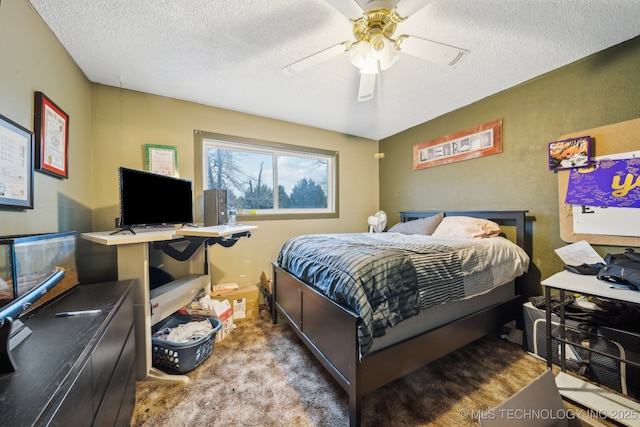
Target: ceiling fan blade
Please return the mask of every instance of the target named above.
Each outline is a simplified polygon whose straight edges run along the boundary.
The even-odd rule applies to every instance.
[[[341,43],[318,52],[298,61],[297,61],[282,68],[283,72],[288,75],[292,75],[305,70],[310,67],[318,64],[334,57],[347,50],[347,43]]]
[[[374,94],[377,74],[365,73],[361,73],[360,83],[359,85],[358,102],[362,102],[367,101],[373,98]]]
[[[351,20],[355,20],[363,16],[363,11],[361,7],[353,0],[326,0],[327,3],[333,7],[339,12],[346,17]]]
[[[433,41],[410,36],[402,36],[399,38],[401,51],[441,65],[447,65],[455,68],[470,52],[464,49]]]
[[[434,0],[401,0],[396,6],[395,8],[398,15],[403,18],[407,18],[426,6],[429,3]]]

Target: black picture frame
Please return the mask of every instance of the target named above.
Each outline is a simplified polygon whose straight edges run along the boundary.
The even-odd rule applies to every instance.
[[[33,209],[34,157],[34,136],[32,132],[6,117],[0,114],[0,208],[23,209]]]
[[[581,136],[578,137],[549,143],[548,153],[548,158],[549,170],[557,170],[589,167],[591,163],[591,159],[592,141],[590,136]]]

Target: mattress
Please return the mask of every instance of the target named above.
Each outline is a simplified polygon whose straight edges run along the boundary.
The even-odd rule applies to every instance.
[[[501,237],[482,239],[457,239],[395,233],[320,234],[299,236],[285,242],[278,256],[278,264],[299,279],[309,284],[334,301],[355,312],[361,317],[358,333],[362,356],[371,350],[373,339],[384,335],[391,329],[422,311],[449,301],[459,301],[481,294],[512,280],[526,271],[530,259],[523,250],[508,240]]]
[[[385,335],[373,339],[373,344],[366,355],[371,355],[390,346],[428,331],[432,330],[476,312],[507,301],[515,295],[515,287],[514,282],[508,282],[489,291],[473,297],[461,300],[448,302],[422,310],[417,315],[405,320],[394,327],[387,329]]]

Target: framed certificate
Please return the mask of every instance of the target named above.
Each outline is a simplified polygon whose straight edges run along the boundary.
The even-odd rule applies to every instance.
[[[162,175],[174,177],[179,177],[178,166],[178,156],[177,147],[173,146],[169,146],[152,144],[145,144],[146,158],[146,170],[150,172]]]
[[[5,117],[0,114],[0,207],[33,209],[33,158],[34,140],[32,132]]]
[[[60,178],[68,178],[68,155],[69,133],[69,116],[51,100],[41,92],[35,92],[35,117],[34,128],[36,141],[36,170]]]

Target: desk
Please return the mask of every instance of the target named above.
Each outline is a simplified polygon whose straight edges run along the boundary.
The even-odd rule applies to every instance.
[[[188,236],[219,238],[231,237],[236,234],[246,233],[259,228],[256,226],[224,226],[199,227],[135,229],[136,234],[125,231],[114,234],[110,231],[89,233],[82,233],[82,238],[99,244],[117,247],[118,280],[134,279],[134,313],[136,337],[136,380],[151,380],[186,383],[190,379],[185,375],[173,375],[162,372],[152,366],[151,336],[151,321],[149,263],[149,243],[175,240]],[[190,302],[200,289],[210,286],[208,277],[203,275],[194,275],[188,277],[180,287],[181,291],[177,293],[177,297],[172,298],[171,307],[165,307],[165,311],[175,311]]]
[[[16,371],[0,375],[0,426],[80,426],[129,425],[135,404],[134,351],[134,325],[132,289],[131,281],[86,285],[79,285],[21,319],[33,333],[12,351],[17,367]],[[81,310],[100,309],[101,314],[67,317],[56,317],[56,312]]]
[[[560,315],[561,335],[560,339],[551,337],[551,289],[556,289],[560,291],[560,300],[565,301],[565,291],[636,304],[640,304],[640,292],[611,287],[607,282],[599,280],[594,276],[580,275],[564,271],[555,274],[542,282],[545,287],[547,364],[550,368],[553,363],[553,353],[552,340],[557,340],[567,342],[564,338],[564,306],[560,306]],[[569,375],[565,373],[565,346],[561,345],[560,359],[562,372],[557,375],[556,382],[561,395],[589,408],[596,410],[608,415],[623,425],[637,426],[640,415],[640,404],[619,394],[608,391]],[[624,363],[640,366],[636,363],[625,359]]]
[[[545,286],[557,289],[588,295],[598,296],[633,303],[640,304],[640,292],[613,287],[606,282],[599,280],[594,276],[575,274],[567,271],[563,271],[553,275],[541,282]]]

